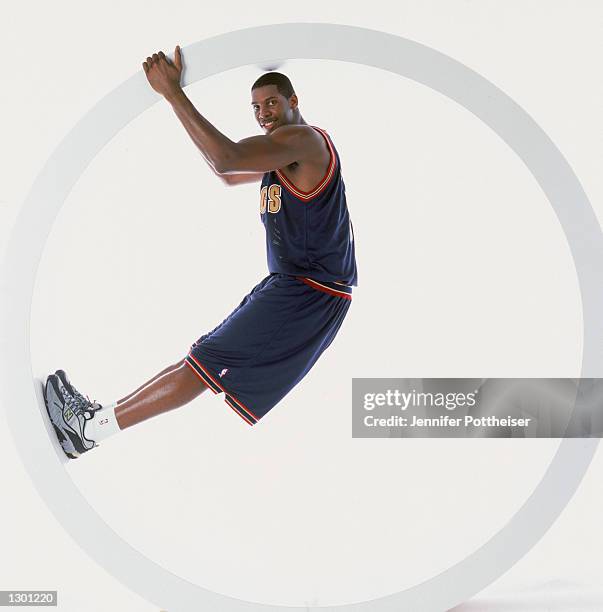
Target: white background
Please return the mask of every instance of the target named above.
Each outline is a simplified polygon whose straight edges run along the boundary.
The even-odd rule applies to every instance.
[[[206,394],[184,408],[126,431],[66,468],[84,495],[113,529],[151,559],[197,584],[237,597],[272,603],[318,605],[367,599],[404,589],[437,573],[472,552],[506,523],[537,483],[559,443],[546,440],[351,440],[350,385],[351,376],[578,376],[580,367],[581,307],[570,250],[550,206],[522,162],[478,119],[442,95],[383,71],[338,62],[290,61],[280,68],[293,79],[305,120],[329,130],[340,153],[357,243],[359,283],[349,315],[336,341],[305,380],[257,427],[250,429],[217,397]],[[0,24],[6,75],[2,107],[2,190],[0,194],[0,240],[3,245],[33,179],[66,132],[104,95],[136,71],[147,54],[240,28],[287,21],[319,21],[359,25],[398,34],[434,47],[480,72],[527,109],[565,155],[602,218],[601,135],[603,7],[595,2],[430,2],[374,3],[363,8],[309,1],[297,6],[225,2],[208,10],[198,3],[87,4],[65,2],[13,4]],[[164,101],[137,118],[103,149],[78,182],[53,226],[40,266],[32,311],[33,372],[40,377],[63,366],[80,390],[101,401],[121,397],[165,366],[183,357],[193,340],[216,325],[267,272],[256,185],[227,189],[212,175]],[[25,474],[3,419],[0,435],[3,492],[0,513],[0,589],[59,589],[60,611],[158,610],[99,568],[59,527]],[[603,463],[598,454],[574,499],[540,544],[480,597],[552,584],[594,586],[603,581],[600,559]],[[249,86],[262,71],[252,65],[204,80],[187,89],[198,109],[234,140],[257,132],[249,106]]]

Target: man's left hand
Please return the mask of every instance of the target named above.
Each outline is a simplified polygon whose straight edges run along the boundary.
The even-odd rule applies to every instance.
[[[146,59],[142,65],[148,80],[153,89],[160,94],[167,97],[181,90],[180,81],[182,70],[182,61],[180,48],[178,45],[175,50],[173,63],[161,50]]]

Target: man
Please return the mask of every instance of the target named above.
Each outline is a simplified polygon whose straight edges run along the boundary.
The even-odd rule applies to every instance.
[[[65,453],[73,459],[96,446],[106,437],[151,417],[186,404],[209,387],[215,393],[225,392],[225,401],[247,424],[254,425],[303,378],[335,337],[351,304],[352,289],[357,283],[353,230],[347,207],[339,157],[327,132],[307,124],[300,113],[297,97],[287,76],[274,72],[264,74],[252,86],[252,108],[264,135],[247,138],[235,143],[222,134],[197,111],[180,86],[182,59],[180,47],[176,47],[173,62],[161,51],[145,60],[143,68],[151,88],[164,96],[215,174],[231,185],[260,181],[260,216],[265,227],[269,275],[258,283],[222,323],[194,343],[184,359],[170,366],[120,401],[105,405],[90,401],[73,387],[63,369],[48,377],[45,388],[47,410]]]

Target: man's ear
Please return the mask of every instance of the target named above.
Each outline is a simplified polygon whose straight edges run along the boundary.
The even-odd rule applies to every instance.
[[[289,99],[289,104],[291,109],[294,109],[298,107],[298,99],[296,95],[297,94],[292,94],[292,95]]]

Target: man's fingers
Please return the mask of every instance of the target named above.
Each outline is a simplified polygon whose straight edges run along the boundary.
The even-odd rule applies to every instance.
[[[152,68],[154,64],[158,63],[160,60],[164,60],[171,65],[171,61],[165,55],[163,51],[159,51],[158,53],[155,53],[151,56],[147,57],[145,62],[143,62],[143,68],[146,73]],[[180,49],[181,48],[177,47],[177,59],[176,66],[179,62],[179,70],[181,67]]]
[[[179,46],[176,46],[175,52],[174,55],[174,63],[178,70],[180,71],[182,68],[182,64],[181,51]]]
[[[160,59],[164,60],[169,66],[173,65],[173,63],[171,59],[165,55],[163,51],[160,51],[159,54]]]

